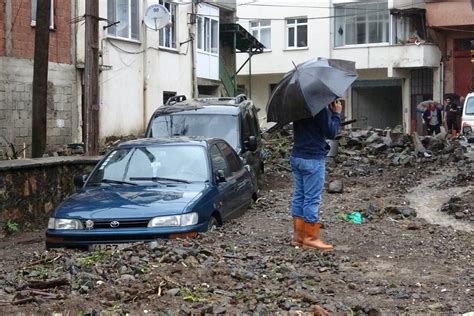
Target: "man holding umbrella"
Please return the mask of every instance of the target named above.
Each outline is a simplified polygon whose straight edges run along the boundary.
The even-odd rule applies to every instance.
[[[350,61],[318,58],[307,61],[297,66],[283,77],[274,90],[267,105],[267,122],[277,122],[280,126],[293,121],[294,143],[290,158],[290,162],[294,179],[294,190],[291,204],[294,230],[293,244],[309,248],[321,250],[332,250],[334,246],[324,243],[319,237],[320,224],[319,219],[319,211],[325,176],[325,158],[330,148],[325,139],[336,137],[341,124],[340,114],[342,109],[339,99],[356,79],[355,63]]]
[[[332,250],[334,246],[324,243],[319,237],[320,224],[319,219],[319,210],[321,202],[321,195],[324,187],[325,177],[325,158],[329,149],[326,139],[334,139],[339,130],[341,121],[340,114],[342,110],[342,106],[340,100],[336,100],[320,112],[313,118],[308,118],[293,122],[294,142],[290,160],[295,185],[291,205],[295,228],[295,245],[301,244],[306,248],[313,248],[321,250]]]

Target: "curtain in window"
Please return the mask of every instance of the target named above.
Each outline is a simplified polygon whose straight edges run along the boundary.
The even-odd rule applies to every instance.
[[[112,26],[107,29],[107,33],[112,36],[139,40],[139,5],[138,0],[107,0],[107,18],[109,23],[120,22]]]
[[[138,1],[136,0],[131,0],[130,4],[131,16],[132,17],[131,22],[131,37],[137,39],[139,38],[139,34],[138,7]]]
[[[335,6],[335,46],[374,43],[383,43],[389,41],[389,25],[388,8],[387,2],[382,3],[363,3]]]
[[[210,51],[209,45],[211,44],[209,42],[210,38],[210,19],[208,18],[204,18],[204,50],[208,52]]]
[[[219,30],[218,21],[216,20],[211,20],[211,53],[213,53],[217,54],[218,52],[218,46]]]
[[[130,13],[129,8],[130,10],[129,4],[129,0],[116,0],[116,21],[120,21],[121,22],[117,24],[116,31],[116,36],[120,37],[129,38],[129,19]]]
[[[272,48],[271,47],[271,29],[269,28],[262,28],[260,34],[260,42],[268,49]]]
[[[197,22],[197,45],[198,49],[203,49],[203,19],[202,17],[198,17]]]

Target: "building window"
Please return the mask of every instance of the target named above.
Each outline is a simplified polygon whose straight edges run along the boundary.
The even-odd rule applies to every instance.
[[[380,3],[360,3],[340,5],[335,6],[335,46],[382,43],[389,43],[389,13],[387,1]]]
[[[37,0],[32,0],[31,11],[31,26],[36,26],[36,18],[37,4]],[[51,0],[50,15],[50,29],[54,29],[54,0]]]
[[[307,30],[308,32],[307,18],[294,18],[292,19],[286,19],[287,33],[287,48],[298,48],[307,47]]]
[[[424,17],[420,14],[407,15],[392,13],[392,31],[393,39],[392,43],[396,44],[417,43],[425,42],[426,38],[424,21]]]
[[[218,54],[219,32],[219,23],[217,19],[209,18],[211,17],[198,16],[198,50],[204,51],[209,53]]]
[[[171,17],[171,24],[165,27],[160,30],[159,45],[163,47],[176,49],[177,47],[176,43],[177,25],[176,21],[177,13],[177,5],[163,0],[160,0],[159,3],[167,8],[170,13]]]
[[[127,39],[135,40],[139,40],[139,9],[138,0],[107,0],[107,18],[109,21],[109,23],[119,22],[119,23],[108,28],[108,35],[110,36]]]
[[[264,45],[266,49],[271,49],[271,21],[269,20],[260,20],[258,21],[251,21],[250,24],[250,29],[253,36],[257,39]]]

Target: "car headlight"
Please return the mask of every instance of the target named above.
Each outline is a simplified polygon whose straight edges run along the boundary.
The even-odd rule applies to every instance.
[[[55,218],[51,217],[49,220],[48,225],[48,229],[56,229],[60,230],[73,229],[83,229],[83,226],[81,221],[76,219],[69,219]]]
[[[148,227],[155,227],[178,226],[188,226],[197,224],[198,220],[198,214],[194,212],[193,213],[181,214],[183,215],[164,216],[156,217],[151,219],[148,224]]]

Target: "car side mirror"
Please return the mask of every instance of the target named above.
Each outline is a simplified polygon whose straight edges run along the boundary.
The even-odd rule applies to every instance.
[[[87,178],[87,175],[78,175],[74,177],[73,182],[75,187],[81,188],[84,184]]]
[[[255,136],[249,136],[247,140],[244,143],[246,149],[251,151],[255,151],[258,148],[257,139]]]
[[[218,183],[225,182],[226,182],[225,174],[224,170],[220,169],[216,171],[216,179]]]

